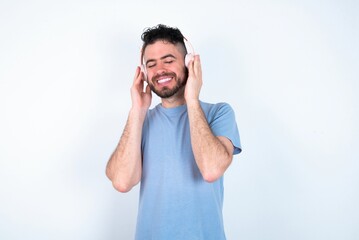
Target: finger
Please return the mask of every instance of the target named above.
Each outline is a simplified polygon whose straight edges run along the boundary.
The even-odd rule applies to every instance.
[[[136,70],[134,78],[134,80],[135,82],[138,77],[140,73],[140,69],[141,70],[139,66],[138,67],[137,65]]]
[[[138,85],[142,83],[143,85],[144,77],[140,67],[138,67],[137,66],[136,71],[134,78],[134,85]]]
[[[200,57],[199,55],[195,55],[194,60],[194,74],[195,72],[196,76],[200,76],[201,74],[201,64]]]
[[[147,84],[145,91],[146,93],[151,95],[151,90],[149,84]]]
[[[188,64],[188,71],[189,75],[193,76],[194,74],[194,59],[191,59]]]
[[[134,78],[133,85],[136,86],[141,86],[141,84],[143,88],[143,74],[140,67],[138,67],[137,66],[136,71]]]

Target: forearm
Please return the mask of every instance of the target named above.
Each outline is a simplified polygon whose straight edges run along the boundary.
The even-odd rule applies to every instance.
[[[196,163],[200,170],[204,179],[209,182],[213,182],[223,175],[223,174],[230,164],[232,159],[232,155],[218,137],[214,136],[208,124],[203,111],[200,105],[199,101],[191,101],[193,102],[187,103],[189,120],[190,124],[190,132],[192,147]]]
[[[128,119],[120,140],[107,165],[106,172],[107,176],[112,182],[114,186],[118,191],[122,192],[126,192],[130,190],[135,185],[140,181],[142,169],[141,139],[143,123],[145,118],[146,112],[142,110],[131,109],[129,114]]]

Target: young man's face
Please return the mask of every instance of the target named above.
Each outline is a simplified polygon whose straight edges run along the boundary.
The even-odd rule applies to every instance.
[[[181,91],[185,85],[187,80],[187,71],[185,67],[184,60],[184,50],[181,44],[177,44],[175,45],[165,41],[159,40],[154,43],[149,45],[145,48],[144,57],[144,63],[147,69],[148,83],[152,91],[156,93],[159,97],[164,98],[171,97],[178,93],[184,91]]]

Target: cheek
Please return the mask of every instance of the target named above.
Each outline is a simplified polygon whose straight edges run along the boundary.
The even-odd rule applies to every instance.
[[[181,68],[179,71],[178,78],[181,78],[183,80],[187,80],[188,76],[188,69],[185,67]]]

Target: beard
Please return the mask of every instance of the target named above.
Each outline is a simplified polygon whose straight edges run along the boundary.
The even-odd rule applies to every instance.
[[[155,94],[161,98],[168,98],[173,96],[179,92],[186,84],[188,76],[188,72],[187,67],[184,76],[184,78],[180,78],[174,73],[173,72],[161,74],[159,75],[155,75],[152,79],[151,83],[149,84],[150,88]],[[153,81],[154,83],[158,77],[171,77],[176,81],[176,85],[174,87],[170,88],[166,86],[162,87],[162,89],[160,90],[155,88],[154,84],[153,86]]]

